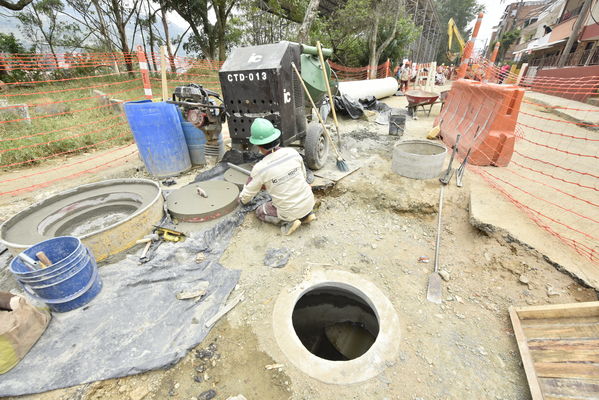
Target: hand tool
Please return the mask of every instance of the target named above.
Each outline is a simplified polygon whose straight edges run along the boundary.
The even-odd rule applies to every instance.
[[[447,185],[450,181],[454,171],[452,167],[453,162],[455,155],[458,151],[458,145],[461,135],[462,134],[458,134],[456,138],[456,141],[453,147],[452,153],[450,159],[448,167],[446,171],[443,175],[443,176],[439,178],[440,181],[443,185]]]
[[[36,253],[36,257],[40,260],[40,264],[42,268],[45,268],[52,265],[53,264],[46,255],[43,251],[41,251]]]
[[[462,187],[463,185],[462,181],[466,166],[468,158],[472,149],[473,148],[470,148],[467,153],[462,162],[458,168],[456,172],[456,184],[458,187]]]
[[[322,50],[321,43],[317,40],[317,48],[324,82],[327,89],[327,92],[330,104],[337,135],[337,145],[341,148],[340,130],[336,114],[335,106],[334,105],[334,101],[331,90],[328,76]]]
[[[440,238],[441,233],[442,211],[444,192],[445,185],[440,185],[439,205],[438,214],[438,222],[436,240],[434,260],[434,272],[429,277],[427,292],[427,300],[434,303],[441,304],[442,302],[441,276],[438,272],[439,268],[439,260]]]
[[[184,233],[173,230],[168,228],[157,226],[155,226],[155,233],[159,234],[162,239],[165,240],[175,242],[183,241],[184,240],[186,236]]]
[[[245,175],[249,176],[251,175],[251,171],[245,169],[236,165],[231,163],[227,163],[227,166],[230,168],[245,174]]]
[[[33,271],[41,268],[40,263],[36,261],[24,253],[21,253],[17,255],[25,264],[29,269]]]
[[[314,112],[317,116],[319,121],[323,128],[325,134],[335,153],[337,157],[336,165],[339,170],[343,172],[348,172],[349,168],[347,164],[338,151],[322,118],[303,80],[300,73],[294,63],[292,61],[291,65],[295,72],[304,90],[305,95],[306,95],[310,102]]]

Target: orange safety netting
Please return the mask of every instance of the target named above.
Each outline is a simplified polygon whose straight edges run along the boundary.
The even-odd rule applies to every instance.
[[[467,75],[483,82],[470,85],[470,92],[456,93],[467,103],[472,103],[468,109],[458,106],[452,121],[455,130],[470,138],[482,135],[473,129],[489,115],[507,120],[509,115],[496,115],[499,105],[504,99],[483,88],[498,88],[495,83],[503,83],[500,87],[520,88],[525,91],[514,132],[515,142],[510,163],[504,168],[474,166],[470,168],[520,209],[540,227],[569,246],[592,262],[599,263],[599,107],[574,100],[579,95],[594,96],[599,88],[599,76],[567,78],[553,78],[506,72],[484,59],[477,59],[469,69]],[[464,122],[476,113],[478,121],[471,125]],[[478,138],[475,142],[483,147],[489,145]],[[495,154],[496,148],[487,148],[487,154]],[[478,101],[468,102],[469,95]],[[462,157],[466,149],[462,149]]]

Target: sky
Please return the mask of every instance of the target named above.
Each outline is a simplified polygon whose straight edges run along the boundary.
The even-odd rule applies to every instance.
[[[484,16],[475,46],[476,49],[482,49],[487,45],[492,33],[492,28],[498,24],[504,11],[506,6],[511,3],[516,2],[520,0],[477,0],[485,6]],[[476,20],[476,18],[471,22],[470,26],[473,26]]]

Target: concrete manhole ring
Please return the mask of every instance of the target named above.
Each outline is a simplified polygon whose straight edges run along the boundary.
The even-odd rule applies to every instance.
[[[277,343],[285,355],[293,365],[306,374],[322,382],[333,384],[348,384],[362,382],[374,377],[394,363],[399,350],[400,340],[399,318],[391,302],[374,284],[358,276],[344,271],[323,271],[313,271],[310,278],[292,289],[285,288],[277,298],[273,313],[273,330]],[[378,325],[378,331],[372,344],[363,354],[346,361],[334,361],[317,356],[307,349],[298,335],[293,319],[296,305],[309,294],[329,290],[344,293],[362,302],[374,312]]]
[[[84,185],[56,194],[21,211],[0,225],[0,241],[15,255],[34,244],[54,237],[67,235],[79,237],[85,245],[89,247],[98,261],[134,246],[136,241],[152,231],[153,225],[159,223],[163,215],[163,199],[161,190],[156,182],[143,179],[112,179]]]

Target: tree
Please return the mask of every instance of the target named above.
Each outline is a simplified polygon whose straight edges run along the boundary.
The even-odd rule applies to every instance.
[[[308,42],[309,38],[309,32],[312,25],[316,17],[317,17],[320,0],[310,0],[310,1],[306,9],[304,18],[298,32],[297,39],[298,43],[303,43]]]
[[[519,39],[521,35],[520,29],[516,29],[507,32],[502,35],[499,40],[501,44],[500,46],[501,56],[499,59],[503,59],[509,47]]]
[[[437,0],[436,3],[442,27],[442,32],[446,32],[449,19],[453,18],[457,27],[466,41],[470,35],[470,31],[466,29],[467,25],[476,17],[478,13],[484,11],[484,6],[476,0]],[[448,42],[447,34],[443,34],[440,42],[440,46],[438,54],[438,63],[452,61],[447,58],[447,52],[452,50],[447,48]]]
[[[345,5],[333,12],[330,16],[318,18],[314,25],[312,35],[314,37],[321,37],[324,44],[333,48],[334,55],[342,64],[350,66],[362,66],[366,64],[376,67],[383,56],[395,59],[399,58],[405,54],[409,45],[414,41],[419,31],[410,19],[406,18],[402,6],[402,2],[398,0],[348,0]],[[371,77],[376,73],[375,68],[371,68]]]
[[[203,56],[212,59],[224,60],[226,57],[226,53],[228,41],[227,36],[234,34],[235,28],[228,25],[230,21],[233,8],[239,3],[239,0],[164,0],[164,5],[166,9],[176,11],[190,26],[193,34],[186,46],[186,50],[198,51]],[[212,20],[214,15],[214,23]]]
[[[60,0],[38,0],[26,11],[20,12],[16,15],[21,24],[21,31],[27,36],[34,39],[36,44],[41,42],[47,44],[53,56],[56,67],[58,67],[58,59],[56,55],[56,47],[78,47],[85,39],[79,36],[81,32],[78,25],[64,21],[59,19],[59,15],[65,7]],[[40,40],[38,34],[41,35],[43,40]]]
[[[33,1],[34,0],[19,0],[15,3],[5,0],[0,0],[0,7],[3,7],[13,11],[19,11],[23,9]]]
[[[370,78],[376,78],[376,68],[379,62],[380,57],[383,52],[395,38],[396,33],[401,10],[403,9],[401,1],[396,0],[388,1],[376,1],[370,5],[374,6],[373,14],[374,18],[369,40],[369,48],[370,54],[369,58]],[[391,31],[384,37],[379,37],[379,30],[382,31],[385,24],[392,26]]]
[[[127,25],[135,13],[135,12],[140,0],[134,0],[134,1],[131,7],[127,7],[121,0],[103,0],[109,18],[117,30],[120,43],[120,50],[124,53],[126,62],[126,67],[129,72],[133,72],[133,67],[131,59],[128,55],[131,51],[127,39]]]
[[[12,33],[8,34],[0,33],[0,53],[9,53],[13,54],[26,53],[26,51],[22,43],[16,39]],[[5,82],[8,80],[10,80],[8,64],[5,63],[3,58],[0,58],[0,77],[1,81]],[[20,70],[14,70],[10,73],[13,79],[17,76],[20,76],[24,73]]]

